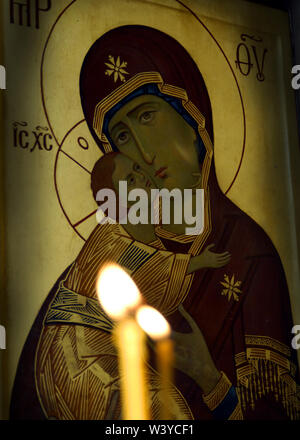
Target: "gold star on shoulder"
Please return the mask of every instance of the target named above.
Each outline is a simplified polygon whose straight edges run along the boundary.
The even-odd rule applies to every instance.
[[[113,73],[114,82],[117,82],[118,78],[119,79],[123,82],[127,81],[126,80],[124,75],[128,75],[129,74],[125,69],[127,66],[127,62],[122,62],[120,61],[120,57],[118,56],[116,60],[115,60],[113,56],[109,55],[108,59],[110,60],[104,64],[109,68],[105,71],[105,75],[111,76]]]
[[[221,281],[221,284],[224,288],[221,293],[222,295],[227,296],[229,302],[233,296],[234,301],[239,301],[239,296],[242,292],[239,288],[241,285],[241,281],[235,281],[235,277],[236,276],[232,275],[231,280],[228,275],[224,275],[224,281]]]

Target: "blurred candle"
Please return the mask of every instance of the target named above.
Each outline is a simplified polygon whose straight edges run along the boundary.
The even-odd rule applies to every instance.
[[[137,311],[137,321],[144,331],[156,342],[157,362],[158,371],[161,379],[162,399],[161,398],[162,404],[161,417],[164,421],[170,419],[171,395],[171,388],[173,380],[173,367],[174,353],[173,342],[170,338],[171,333],[171,329],[169,324],[162,314],[152,307],[143,304]]]
[[[136,309],[142,302],[142,298],[138,289],[134,282],[126,272],[122,268],[115,264],[111,264],[106,266],[100,271],[97,282],[97,292],[100,303],[104,310],[112,319],[116,321],[114,332],[119,358],[119,365],[122,411],[122,417],[126,420],[149,420],[149,405],[148,392],[146,384],[145,364],[146,352],[146,347],[145,334],[136,321],[134,316]]]

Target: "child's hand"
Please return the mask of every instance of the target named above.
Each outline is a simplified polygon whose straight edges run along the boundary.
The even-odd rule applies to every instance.
[[[219,268],[224,266],[229,263],[230,259],[231,259],[231,255],[228,251],[221,253],[215,253],[209,250],[215,246],[215,244],[210,244],[212,245],[207,246],[203,252],[198,256],[201,257],[200,263],[204,266],[201,267],[206,267]]]
[[[209,250],[215,246],[215,244],[211,244],[205,248],[205,249],[200,255],[192,257],[188,266],[187,275],[203,268],[219,268],[224,266],[229,263],[231,258],[231,254],[227,251],[222,253],[215,253]]]

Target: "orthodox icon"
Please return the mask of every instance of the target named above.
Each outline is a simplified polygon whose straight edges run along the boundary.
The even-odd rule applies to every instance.
[[[115,189],[120,180],[128,180],[128,185],[146,188],[187,189],[204,189],[204,229],[201,234],[185,235],[185,224],[155,225],[123,225],[119,223],[98,225],[87,238],[76,260],[64,271],[49,294],[33,326],[24,348],[16,378],[11,408],[12,418],[87,419],[117,419],[121,417],[117,356],[112,340],[112,324],[96,300],[95,283],[99,269],[108,261],[114,261],[124,267],[138,285],[147,302],[162,312],[171,323],[176,344],[175,376],[170,411],[173,419],[282,419],[299,417],[299,401],[297,397],[297,361],[290,347],[290,332],[293,325],[288,288],[280,258],[270,239],[261,227],[224,195],[219,186],[215,170],[213,109],[203,76],[190,54],[177,40],[163,32],[148,26],[132,25],[114,28],[98,38],[85,55],[80,74],[80,97],[86,125],[99,149],[99,155],[90,177],[91,194],[104,187]],[[148,364],[148,376],[151,386],[151,410],[154,419],[158,418],[163,403],[155,364],[150,356]]]

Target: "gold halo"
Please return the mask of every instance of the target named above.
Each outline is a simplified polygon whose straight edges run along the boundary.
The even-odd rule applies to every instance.
[[[60,205],[69,223],[82,239],[86,239],[96,225],[96,219],[93,213],[97,208],[90,190],[90,174],[97,159],[102,155],[87,127],[82,111],[79,90],[79,76],[84,57],[94,42],[108,31],[119,26],[138,24],[154,28],[168,34],[180,43],[189,53],[196,63],[204,79],[211,100],[214,130],[214,145],[217,175],[221,189],[225,192],[231,187],[240,167],[245,145],[245,121],[243,103],[239,87],[233,70],[221,46],[203,22],[189,8],[174,0],[174,8],[159,6],[146,2],[130,3],[119,0],[108,2],[104,0],[74,0],[61,12],[51,30],[44,49],[41,68],[42,94],[43,104],[49,126],[59,148],[56,157],[54,174],[56,191]],[[230,103],[230,111],[224,111],[224,102]],[[160,14],[153,12],[155,7],[160,7]],[[182,21],[187,22],[182,33]],[[218,163],[222,163],[222,167],[218,168]]]

